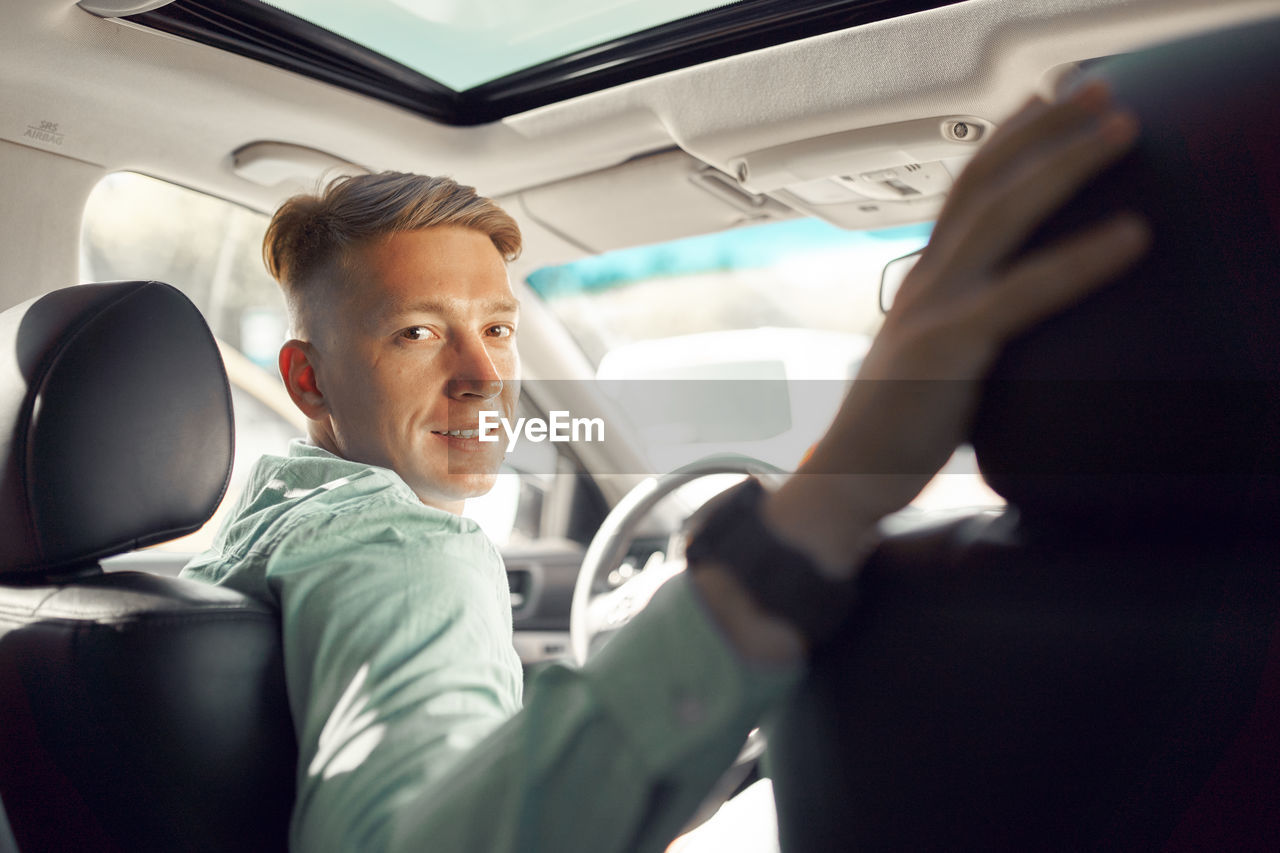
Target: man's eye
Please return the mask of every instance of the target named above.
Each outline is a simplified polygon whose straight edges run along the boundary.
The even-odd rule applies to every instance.
[[[489,327],[487,331],[490,336],[502,338],[511,337],[514,333],[514,328],[508,325],[497,325]]]
[[[424,326],[414,326],[405,329],[400,332],[400,337],[407,340],[416,341],[426,340],[433,336],[430,329]]]

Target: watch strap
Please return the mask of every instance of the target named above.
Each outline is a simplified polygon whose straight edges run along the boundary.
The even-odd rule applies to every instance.
[[[759,511],[766,492],[758,479],[752,477],[722,494],[709,503],[686,549],[689,571],[696,571],[712,562],[724,566],[746,588],[758,607],[789,622],[805,635],[811,647],[822,643],[836,632],[847,616],[855,597],[854,579],[838,580],[823,575],[810,557],[776,537],[766,525]]]

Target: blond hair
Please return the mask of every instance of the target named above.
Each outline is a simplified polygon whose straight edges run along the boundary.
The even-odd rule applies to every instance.
[[[316,277],[341,264],[350,249],[394,233],[447,225],[475,229],[487,235],[504,260],[510,262],[520,255],[521,235],[517,222],[493,201],[477,194],[473,187],[458,184],[454,179],[388,171],[380,173],[337,177],[319,193],[298,195],[287,200],[274,215],[263,238],[263,257],[268,270],[284,290],[293,319],[298,322],[302,296]]]

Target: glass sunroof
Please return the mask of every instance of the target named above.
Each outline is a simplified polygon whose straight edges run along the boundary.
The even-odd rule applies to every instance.
[[[507,75],[586,48],[606,45],[613,39],[733,3],[722,0],[514,0],[365,0],[356,4],[342,0],[268,0],[270,5],[331,31],[425,75],[459,93]]]
[[[966,0],[567,0],[173,0],[124,18],[133,23],[260,61],[396,105],[433,121],[456,126],[474,126],[603,89],[744,53]]]

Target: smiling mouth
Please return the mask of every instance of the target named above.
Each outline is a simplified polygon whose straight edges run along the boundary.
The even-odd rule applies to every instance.
[[[432,430],[431,434],[442,440],[446,449],[466,455],[474,454],[489,455],[500,446],[491,440],[487,442],[481,439],[479,429],[459,429],[457,430]]]

